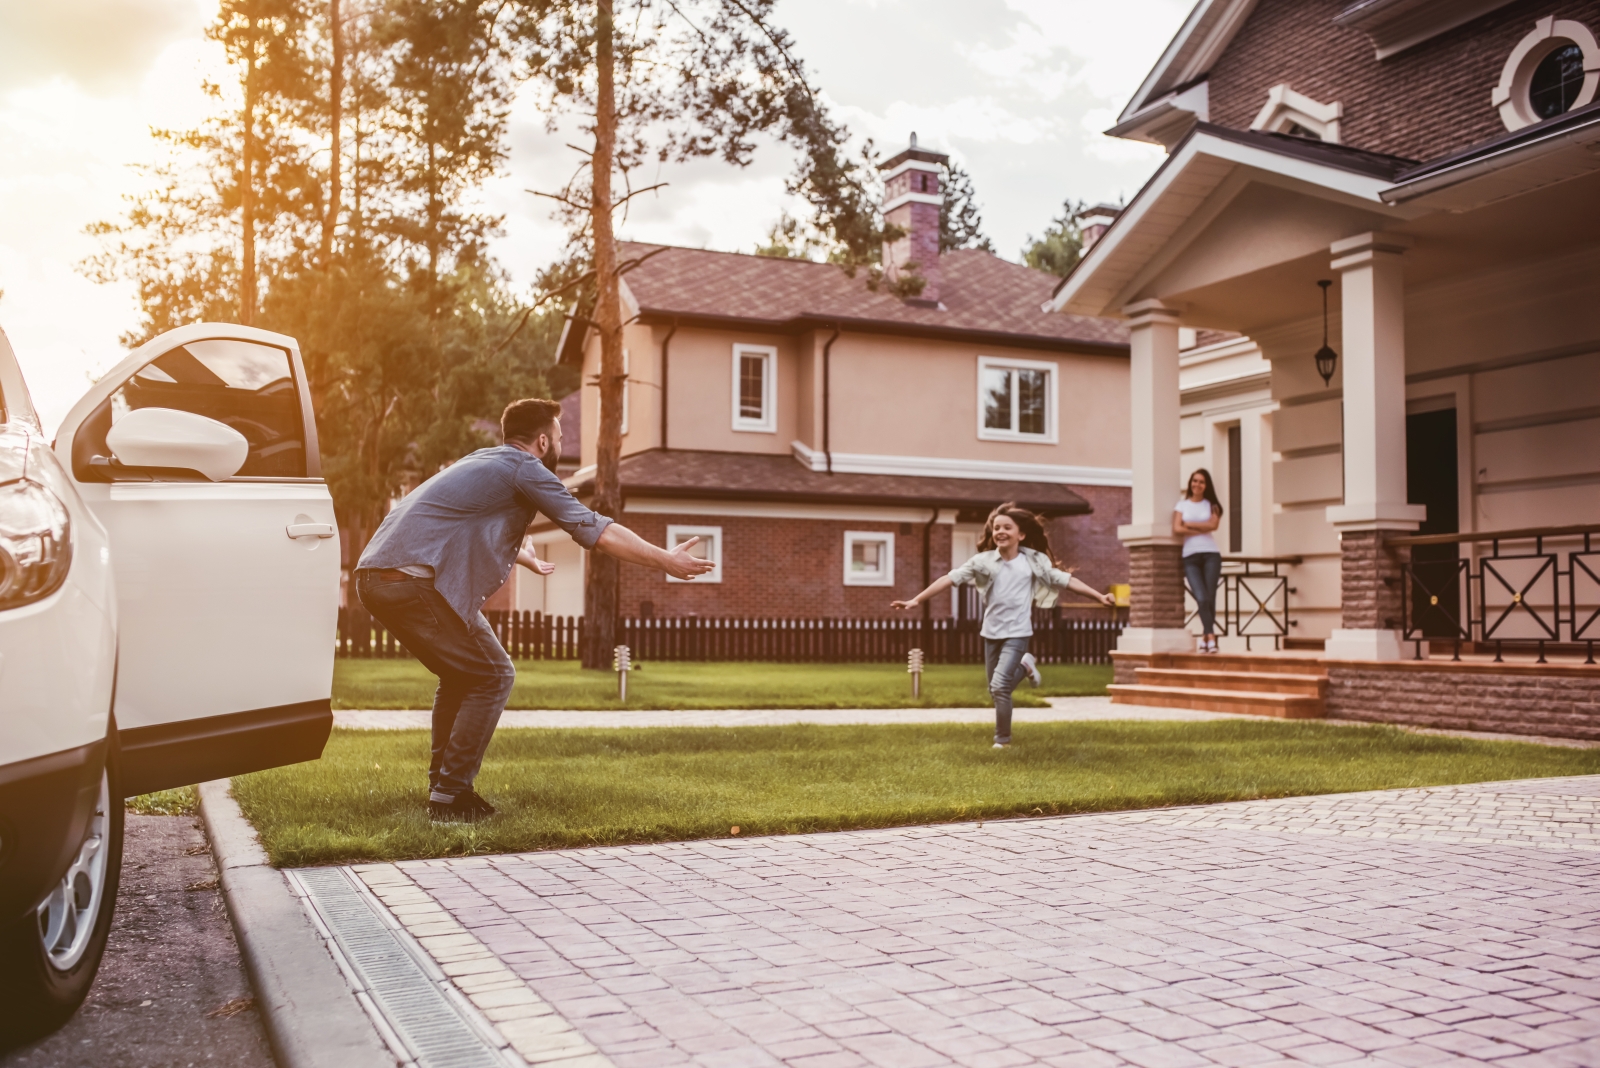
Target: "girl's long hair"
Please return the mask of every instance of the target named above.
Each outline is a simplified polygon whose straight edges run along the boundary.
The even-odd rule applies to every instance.
[[[1216,492],[1213,479],[1209,471],[1204,468],[1198,468],[1191,474],[1189,482],[1186,482],[1184,495],[1186,499],[1190,497],[1189,486],[1196,474],[1203,476],[1205,483],[1204,498],[1212,505],[1215,515],[1220,517],[1223,513],[1223,507]]]
[[[1045,554],[1057,568],[1062,567],[1054,557],[1041,516],[1019,507],[1015,502],[1005,502],[993,509],[986,520],[978,546],[979,551],[994,550],[993,527],[996,518],[1003,515],[1012,519],[1018,526],[1022,534],[1022,546]]]

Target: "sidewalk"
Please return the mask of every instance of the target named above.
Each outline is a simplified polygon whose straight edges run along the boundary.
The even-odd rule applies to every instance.
[[[509,710],[503,713],[498,726],[513,728],[709,727],[801,724],[864,724],[993,722],[994,713],[991,707],[961,708],[620,711]],[[1111,704],[1110,696],[1046,697],[1049,708],[1016,708],[1014,723],[1104,720],[1187,721],[1266,718],[1182,709]],[[432,724],[428,710],[335,710],[335,727],[363,729],[425,729]]]

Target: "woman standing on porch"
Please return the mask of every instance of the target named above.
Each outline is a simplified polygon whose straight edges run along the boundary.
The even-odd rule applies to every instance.
[[[958,584],[975,584],[984,601],[983,636],[988,683],[996,714],[994,748],[1007,748],[1011,742],[1012,693],[1025,675],[1030,676],[1037,687],[1042,681],[1029,648],[1032,632],[1032,607],[1053,608],[1061,590],[1070,589],[1094,598],[1108,606],[1115,604],[1112,595],[1099,593],[1056,566],[1040,517],[1008,501],[993,510],[987,520],[978,547],[980,552],[909,600],[891,602],[895,609],[911,609]]]
[[[1203,630],[1199,652],[1215,653],[1219,652],[1215,635],[1216,592],[1221,572],[1221,551],[1212,534],[1220,525],[1223,509],[1208,470],[1200,468],[1191,475],[1187,493],[1175,506],[1172,522],[1173,535],[1184,537],[1182,554],[1184,571],[1188,587],[1196,602]]]

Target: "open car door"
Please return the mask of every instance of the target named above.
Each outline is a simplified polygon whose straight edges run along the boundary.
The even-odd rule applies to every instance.
[[[118,598],[119,640],[115,711],[122,750],[124,792],[130,795],[318,758],[331,728],[330,700],[341,557],[332,501],[321,475],[315,423],[298,344],[290,337],[232,324],[198,324],[167,332],[142,346],[108,373],[68,414],[57,437],[55,450],[109,534]]]

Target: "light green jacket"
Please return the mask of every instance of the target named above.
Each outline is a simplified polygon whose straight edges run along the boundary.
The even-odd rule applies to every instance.
[[[1034,606],[1041,608],[1051,608],[1057,604],[1060,591],[1067,589],[1072,577],[1071,573],[1057,569],[1046,555],[1023,546],[1019,551],[1027,560],[1033,573],[1032,594]],[[949,573],[948,577],[956,585],[975,585],[981,596],[985,598],[1001,563],[1001,553],[997,550],[989,550],[975,555]]]

